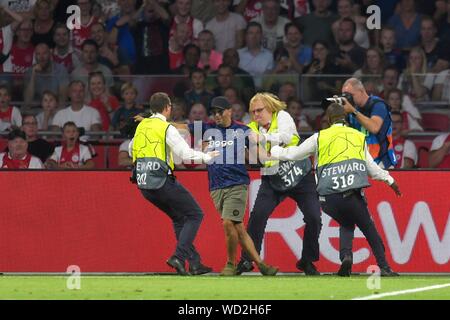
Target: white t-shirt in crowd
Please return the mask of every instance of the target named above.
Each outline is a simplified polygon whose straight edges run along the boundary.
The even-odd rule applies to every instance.
[[[205,29],[209,30],[214,34],[215,42],[215,49],[222,53],[229,48],[234,48],[236,44],[236,32],[240,30],[244,30],[247,24],[244,18],[239,14],[230,11],[228,18],[223,21],[217,21],[216,17],[212,18],[206,25]],[[226,32],[223,31],[226,30]]]
[[[395,145],[394,147],[398,153],[403,151],[402,157],[402,161],[400,165],[400,169],[404,167],[405,158],[409,158],[413,161],[414,165],[417,165],[418,161],[418,154],[417,149],[414,143],[411,140],[405,139],[403,145]],[[397,148],[402,148],[402,150],[398,150]]]
[[[447,69],[437,74],[435,81],[435,84],[441,84],[443,85],[442,92],[442,96],[440,100],[446,101],[450,102],[450,69]]]
[[[91,107],[85,105],[78,111],[74,111],[70,106],[59,111],[55,115],[53,119],[53,125],[58,126],[62,128],[66,122],[71,121],[75,123],[79,127],[83,127],[87,131],[91,130],[91,126],[95,124],[101,125],[101,118],[99,112],[95,109]]]

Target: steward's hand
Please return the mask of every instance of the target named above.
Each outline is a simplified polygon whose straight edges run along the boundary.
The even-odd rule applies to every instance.
[[[402,194],[398,186],[395,181],[390,185],[390,186],[398,197],[401,197],[402,195]]]

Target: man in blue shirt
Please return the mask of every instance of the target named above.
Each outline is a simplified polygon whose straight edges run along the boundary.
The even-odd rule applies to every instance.
[[[215,161],[208,164],[209,189],[216,208],[221,214],[226,238],[227,254],[227,262],[220,275],[229,276],[236,275],[236,267],[237,247],[239,243],[257,265],[262,275],[275,275],[279,269],[264,263],[257,252],[254,245],[243,224],[247,201],[247,192],[250,181],[245,164],[245,156],[246,150],[251,149],[256,153],[256,144],[249,143],[250,128],[232,120],[232,106],[225,97],[220,96],[213,99],[211,103],[211,112],[214,117],[215,123],[209,124],[202,122],[198,122],[188,125],[190,132],[195,134],[201,126],[202,136],[209,150],[218,150],[220,154]],[[178,128],[186,128],[186,125],[174,124]]]

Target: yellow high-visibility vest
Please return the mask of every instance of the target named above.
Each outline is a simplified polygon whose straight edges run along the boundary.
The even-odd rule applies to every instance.
[[[357,189],[369,186],[366,163],[365,148],[365,135],[355,129],[342,125],[336,124],[328,128],[319,132],[318,139],[318,148],[317,173],[318,183],[317,190],[320,195],[324,195],[344,192],[353,189]]]

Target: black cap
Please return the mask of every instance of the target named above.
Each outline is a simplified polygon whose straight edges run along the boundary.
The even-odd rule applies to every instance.
[[[226,97],[222,96],[218,96],[212,99],[210,110],[211,109],[220,109],[224,110],[227,109],[231,109],[232,107],[231,103],[228,101]]]
[[[26,140],[26,136],[25,132],[19,129],[13,129],[8,135],[8,141],[13,140],[18,137],[22,138],[22,139]]]

